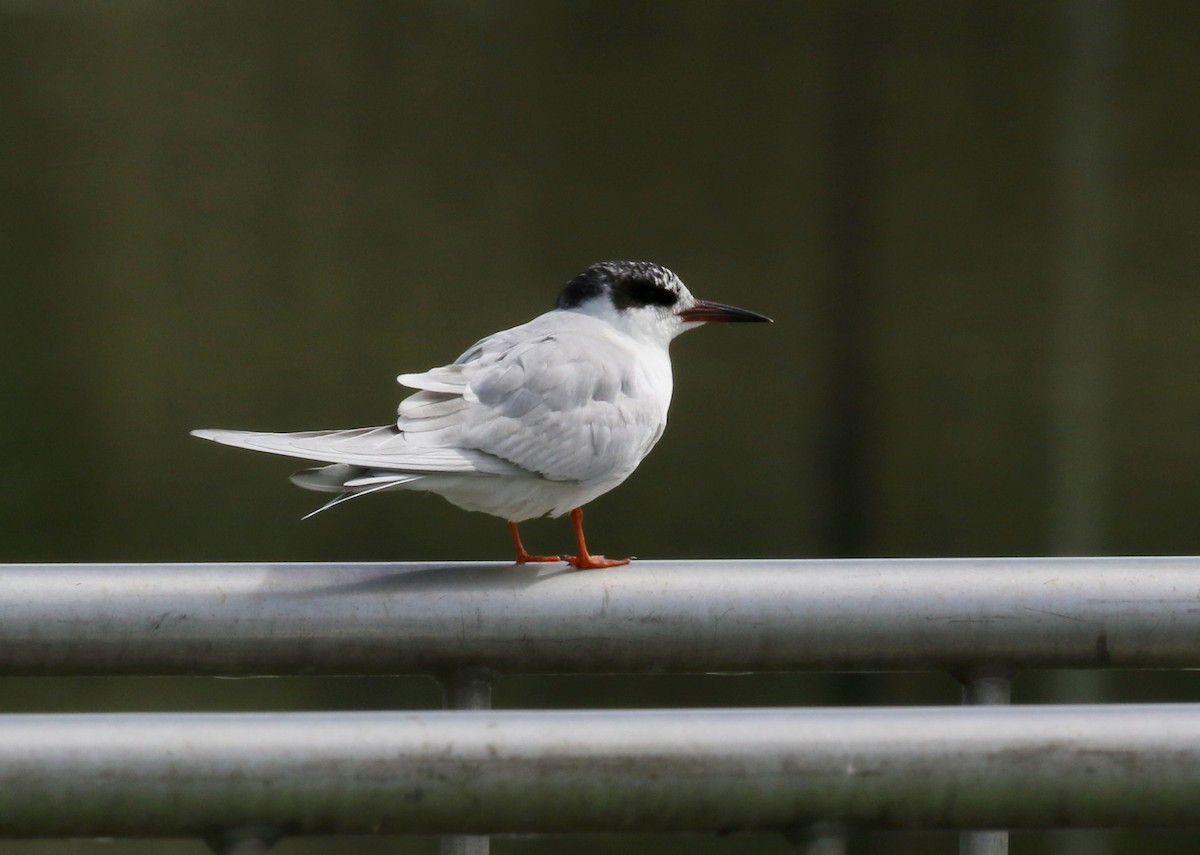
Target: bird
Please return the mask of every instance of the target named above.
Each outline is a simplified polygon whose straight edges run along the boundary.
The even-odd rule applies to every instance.
[[[589,553],[584,536],[582,506],[626,481],[664,433],[673,386],[669,344],[680,333],[713,322],[770,322],[766,315],[694,297],[677,275],[663,265],[642,261],[608,261],[594,264],[566,282],[553,309],[525,323],[481,339],[450,364],[417,373],[399,374],[398,383],[415,391],[400,402],[395,423],[377,427],[280,433],[214,429],[193,430],[192,435],[221,444],[324,463],[290,476],[302,488],[339,494],[309,516],[350,499],[387,490],[412,490],[436,493],[462,509],[486,513],[507,520],[518,564],[565,561],[578,570],[627,565],[630,560]],[[578,549],[574,555],[539,555],[526,552],[517,525],[532,518],[570,516]]]

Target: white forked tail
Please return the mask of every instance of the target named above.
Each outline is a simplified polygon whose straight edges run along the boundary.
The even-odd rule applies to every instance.
[[[285,433],[208,429],[191,431],[194,436],[231,446],[302,459],[417,475],[441,473],[510,475],[530,474],[497,457],[474,449],[420,445],[413,442],[394,425],[344,430],[309,431]]]

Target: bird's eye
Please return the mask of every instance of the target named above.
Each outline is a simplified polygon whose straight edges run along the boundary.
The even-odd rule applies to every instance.
[[[678,301],[678,294],[653,282],[643,281],[633,282],[631,289],[631,296],[635,302],[641,305],[658,305],[670,307]]]

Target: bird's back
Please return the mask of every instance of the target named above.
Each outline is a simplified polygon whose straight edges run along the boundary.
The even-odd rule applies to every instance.
[[[400,403],[397,426],[413,444],[430,447],[469,449],[491,455],[549,480],[590,484],[611,480],[614,486],[628,476],[654,445],[664,430],[672,383],[670,364],[665,348],[638,342],[601,320],[581,313],[555,310],[518,327],[488,336],[469,349],[456,363],[417,375],[401,375],[400,382],[420,390]]]

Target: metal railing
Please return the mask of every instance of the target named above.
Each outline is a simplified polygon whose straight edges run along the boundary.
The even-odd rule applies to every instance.
[[[1194,826],[1200,819],[1200,704],[977,708],[935,707],[680,710],[167,714],[8,715],[0,732],[0,791],[4,792],[3,829],[8,835],[213,835],[229,827],[271,827],[277,834],[488,833],[800,829],[825,820],[876,827]]]
[[[487,713],[493,676],[509,673],[704,673],[766,671],[948,670],[964,681],[964,704],[1007,704],[1011,673],[1030,668],[1200,668],[1200,558],[1030,559],[640,562],[608,571],[566,572],[561,567],[496,564],[314,564],[0,565],[0,675],[161,675],[428,674],[442,679],[448,706],[476,713],[7,715],[0,724],[0,836],[202,835],[223,852],[261,851],[280,834],[426,832],[470,834],[612,830],[722,830],[776,828],[793,834],[803,852],[842,852],[845,826],[1003,828],[1197,824],[1200,810],[1193,797],[1200,778],[1200,705]],[[1004,852],[1007,832],[967,831],[963,852]],[[486,838],[455,837],[443,851],[486,852]]]

